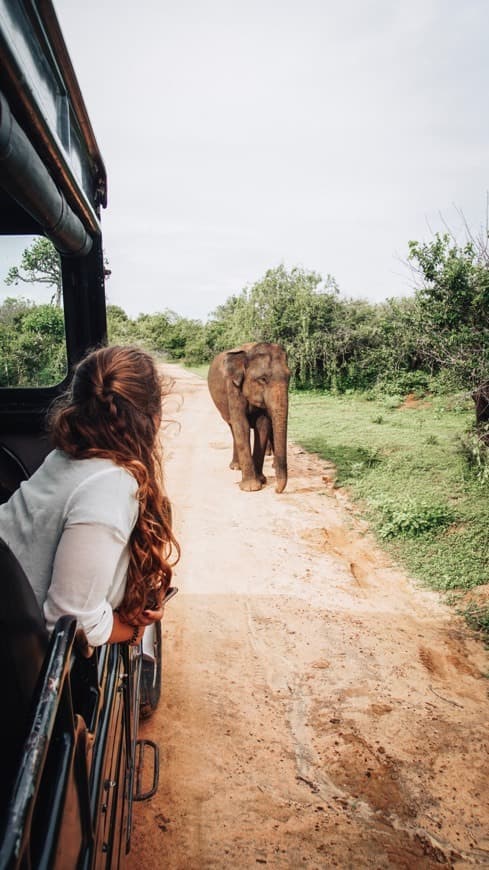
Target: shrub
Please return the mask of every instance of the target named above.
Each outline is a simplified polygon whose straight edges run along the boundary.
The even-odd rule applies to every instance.
[[[489,483],[489,423],[477,426],[475,425],[459,438],[459,449],[463,456],[469,469],[476,477],[479,482],[483,484]]]
[[[446,526],[452,523],[455,519],[455,515],[448,505],[416,501],[412,499],[407,499],[402,502],[396,502],[389,500],[373,501],[374,506],[381,510],[382,519],[378,528],[379,536],[383,539],[398,537],[415,537]]]
[[[476,603],[471,603],[464,612],[465,617],[470,626],[477,631],[481,631],[486,635],[489,643],[489,607],[475,604]]]

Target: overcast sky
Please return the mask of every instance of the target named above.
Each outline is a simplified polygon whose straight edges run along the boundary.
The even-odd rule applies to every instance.
[[[343,295],[377,300],[410,293],[411,276],[403,264],[409,239],[429,239],[430,231],[442,228],[440,212],[456,231],[461,223],[456,208],[461,209],[475,231],[484,223],[486,192],[489,187],[489,54],[487,50],[488,0],[260,0],[256,0],[95,0],[54,0],[108,173],[109,205],[103,216],[105,247],[113,272],[107,286],[109,301],[123,306],[130,315],[170,308],[185,316],[205,318],[216,306],[281,262],[335,276]]]

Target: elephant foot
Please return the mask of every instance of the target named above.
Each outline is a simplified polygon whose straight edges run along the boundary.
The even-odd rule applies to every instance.
[[[249,478],[241,481],[239,485],[241,490],[247,492],[259,491],[262,487],[261,481],[255,478]]]
[[[239,462],[233,460],[229,465],[229,468],[232,470],[240,470],[240,467]]]
[[[266,476],[260,473],[259,475],[258,473],[258,478],[263,485],[267,483],[267,479]]]

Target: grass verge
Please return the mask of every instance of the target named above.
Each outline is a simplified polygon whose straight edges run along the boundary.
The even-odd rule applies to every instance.
[[[371,400],[358,395],[343,397],[310,393],[292,393],[289,414],[291,439],[335,464],[337,471],[336,485],[346,487],[362,509],[385,548],[416,578],[436,589],[457,593],[460,601],[468,591],[489,583],[489,551],[487,546],[489,523],[489,487],[478,479],[468,464],[461,441],[474,419],[473,403],[457,395],[418,400],[393,397]],[[489,626],[489,612],[486,607],[478,608],[482,628]]]
[[[186,370],[203,378],[207,380],[207,376],[209,368],[209,364],[205,364],[197,365],[186,365],[184,366]]]

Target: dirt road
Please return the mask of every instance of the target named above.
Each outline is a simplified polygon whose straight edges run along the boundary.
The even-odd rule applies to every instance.
[[[169,605],[164,624],[166,652],[164,697],[158,712],[142,729],[161,744],[162,774],[158,796],[137,806],[130,868],[182,870],[246,869],[265,864],[274,868],[416,868],[489,866],[489,745],[488,654],[434,594],[415,588],[378,549],[342,493],[332,488],[332,469],[294,446],[289,449],[289,485],[282,495],[275,494],[271,464],[265,469],[270,483],[259,493],[241,493],[238,472],[229,471],[230,434],[210,401],[205,381],[168,366],[176,380],[175,395],[167,411],[179,422],[165,432],[167,488],[174,505],[176,531],[184,550],[175,581],[181,592]]]

